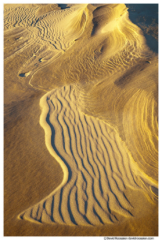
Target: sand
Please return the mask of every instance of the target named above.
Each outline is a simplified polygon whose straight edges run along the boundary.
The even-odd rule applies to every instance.
[[[140,5],[110,4],[70,4],[65,6],[57,4],[4,4],[4,11],[4,182],[4,236],[158,236],[158,52],[156,47],[158,39],[157,5]],[[145,16],[143,23],[141,16]]]

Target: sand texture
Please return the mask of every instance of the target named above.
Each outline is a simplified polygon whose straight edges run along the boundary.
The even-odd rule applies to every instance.
[[[88,235],[97,236],[103,235],[112,236],[157,236],[158,232],[158,50],[157,46],[158,38],[157,5],[119,4],[4,4],[4,139],[4,195],[5,203],[4,236],[67,236],[72,235],[84,236]]]
[[[43,97],[40,103],[43,108],[40,123],[45,131],[45,137],[46,145],[50,153],[59,163],[63,170],[64,177],[61,185],[44,200],[26,211],[20,215],[20,219],[27,219],[31,221],[35,220],[39,222],[82,225],[90,224],[95,225],[106,223],[116,222],[117,218],[115,212],[126,217],[132,216],[131,211],[132,207],[125,195],[123,190],[127,187],[134,189],[140,189],[138,176],[142,175],[137,165],[133,160],[115,130],[102,121],[79,112],[76,103],[76,97],[73,89],[69,86],[62,89],[53,91]],[[147,176],[145,180],[149,182]]]

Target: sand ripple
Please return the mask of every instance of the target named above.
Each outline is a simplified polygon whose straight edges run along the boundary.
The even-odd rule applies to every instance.
[[[27,83],[34,88],[45,91],[50,91],[41,98],[40,103],[42,111],[40,119],[40,123],[45,132],[45,140],[46,146],[51,155],[57,160],[63,170],[63,179],[61,184],[46,197],[38,203],[19,214],[19,219],[25,219],[37,223],[52,223],[74,225],[98,225],[108,223],[114,223],[133,216],[133,204],[129,198],[128,192],[142,191],[146,193],[151,197],[157,197],[158,163],[158,124],[157,117],[158,113],[157,94],[157,58],[149,49],[141,30],[130,21],[127,9],[124,4],[102,4],[97,7],[92,4],[73,4],[63,10],[56,4],[41,6],[37,5],[6,5],[4,13],[4,35],[5,63],[12,61],[18,56],[23,59],[17,70],[17,79],[12,81],[19,81],[23,86]]]
[[[38,6],[28,5],[14,7],[14,6],[6,8],[4,16],[4,22],[5,36],[6,38],[10,36],[10,42],[5,44],[5,48],[10,48],[13,43],[15,48],[13,53],[13,45],[12,48],[12,55],[9,50],[7,55],[4,60],[15,57],[16,54],[20,54],[27,48],[29,52],[32,48],[33,54],[29,58],[23,65],[19,71],[19,76],[24,77],[31,76],[43,67],[47,65],[53,60],[55,60],[71,47],[74,45],[76,39],[80,37],[84,31],[86,25],[87,19],[87,4],[78,4],[64,10],[50,11],[41,15],[37,14],[42,8]]]
[[[128,187],[134,190],[141,188],[139,184],[142,181],[140,175],[140,170],[137,165],[133,160],[124,143],[120,138],[118,134],[111,126],[96,118],[86,115],[78,110],[74,87],[67,86],[62,88],[52,91],[41,98],[40,104],[42,108],[42,112],[40,120],[40,124],[44,128],[46,145],[50,153],[58,161],[62,168],[64,175],[61,185],[48,196],[37,204],[31,207],[19,215],[20,219],[25,219],[31,221],[43,223],[54,223],[74,225],[96,225],[106,223],[113,223],[118,221],[118,214],[125,217],[131,217],[132,206],[125,194],[125,191]]]

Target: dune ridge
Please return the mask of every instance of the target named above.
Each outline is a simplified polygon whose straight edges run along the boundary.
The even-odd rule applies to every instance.
[[[133,160],[124,143],[120,138],[118,134],[112,127],[100,120],[86,115],[79,111],[76,102],[75,88],[72,86],[66,86],[52,91],[41,98],[40,105],[42,109],[42,113],[40,119],[40,123],[45,132],[45,143],[51,155],[54,156],[61,166],[64,174],[62,184],[48,196],[37,204],[31,207],[19,215],[19,218],[40,223],[54,223],[74,225],[98,225],[106,223],[113,223],[119,221],[116,213],[125,217],[132,217],[131,211],[133,207],[127,198],[124,192],[126,188],[132,188],[132,190],[143,190],[142,178],[157,187],[144,173],[142,175],[138,166]]]
[[[45,133],[45,144],[49,152],[60,165],[63,172],[63,178],[61,184],[42,200],[20,213],[17,218],[37,223],[90,226],[118,223],[134,217],[140,218],[144,212],[138,213],[143,206],[139,206],[135,210],[130,194],[136,198],[139,192],[146,195],[148,202],[157,203],[158,195],[158,93],[157,89],[158,81],[158,62],[157,55],[152,52],[147,45],[142,30],[130,21],[127,6],[123,4],[70,4],[62,10],[59,4],[41,5],[37,4],[21,5],[6,5],[4,11],[4,60],[6,65],[18,57],[19,61],[12,82],[15,86],[15,96],[18,88],[22,89],[22,98],[28,88],[33,90],[33,94],[47,92],[40,100],[40,106],[41,110],[40,123]],[[12,91],[12,86],[10,82],[5,84],[9,95]]]
[[[26,49],[33,49],[33,54],[30,56],[28,61],[23,64],[19,70],[19,76],[22,77],[30,76],[30,83],[32,87],[44,89],[46,85],[38,82],[39,78],[36,73],[46,66],[64,58],[62,58],[65,52],[71,48],[76,46],[75,52],[71,56],[67,55],[69,61],[74,63],[62,76],[56,72],[56,75],[60,75],[67,83],[67,78],[71,79],[75,78],[83,80],[82,75],[86,75],[87,81],[96,80],[102,75],[111,75],[117,72],[125,71],[138,62],[143,57],[150,58],[150,51],[145,43],[146,41],[140,29],[130,21],[127,9],[124,4],[109,4],[96,8],[86,4],[75,4],[65,9],[59,9],[56,4],[56,9],[48,12],[41,12],[42,7],[38,5],[29,5],[5,7],[4,22],[5,35],[13,37],[16,41],[12,42],[15,46],[15,54],[10,54],[12,58]],[[48,84],[48,90],[52,89],[52,80]],[[5,47],[10,48],[11,44],[5,42]],[[77,45],[78,39],[82,45],[82,49]],[[57,67],[55,71],[60,70],[57,62]],[[5,56],[6,62],[9,56]],[[85,69],[85,62],[88,67]],[[15,31],[20,32],[15,35]],[[80,40],[82,35],[83,42]],[[75,70],[75,76],[72,74]],[[113,28],[109,26],[114,26]]]

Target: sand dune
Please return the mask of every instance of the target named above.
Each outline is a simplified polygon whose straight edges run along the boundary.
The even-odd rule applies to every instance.
[[[77,89],[78,102],[80,109],[87,114],[95,116],[111,124],[115,127],[123,141],[125,142],[134,159],[145,173],[149,176],[158,181],[157,169],[158,169],[158,117],[157,86],[157,82],[154,80],[158,78],[158,73],[157,69],[158,67],[156,58],[152,60],[151,65],[145,61],[142,61],[129,71],[122,75],[114,75],[92,84],[77,86],[78,90]]]
[[[18,54],[29,48],[33,48],[34,53],[27,62],[23,65],[19,71],[19,77],[33,76],[34,73],[51,62],[51,60],[56,59],[74,44],[76,39],[80,37],[84,31],[86,23],[86,4],[81,4],[79,5],[75,5],[65,10],[53,11],[48,12],[41,15],[38,14],[39,6],[33,7],[29,5],[19,6],[6,7],[4,19],[5,38],[9,35],[17,41],[14,42],[15,48],[15,52],[10,55],[9,51],[7,51],[9,56],[5,56],[5,60],[8,60],[9,57],[15,57],[15,54]],[[6,43],[5,48],[9,48],[10,41]],[[44,59],[44,61],[40,61],[40,59]],[[15,28],[13,32],[13,27]]]
[[[142,178],[147,182],[152,184],[157,187],[155,183],[151,182],[149,178],[141,172],[138,166],[133,160],[124,143],[120,138],[117,132],[110,126],[98,119],[88,116],[78,111],[75,90],[71,85],[48,93],[42,98],[40,104],[42,108],[42,112],[40,122],[45,131],[45,140],[47,148],[53,157],[58,161],[62,168],[64,173],[64,177],[61,185],[56,189],[46,198],[39,203],[20,214],[19,218],[31,221],[37,221],[43,223],[52,223],[82,225],[96,225],[106,223],[112,223],[118,220],[115,213],[128,217],[132,216],[131,211],[132,207],[124,192],[125,188],[139,189],[143,189]]]
[[[16,212],[16,218],[34,223],[58,224],[76,226],[95,226],[107,224],[122,223],[133,218],[140,219],[143,213],[144,206],[134,204],[137,198],[144,195],[149,206],[157,206],[158,192],[158,60],[157,54],[151,50],[148,46],[142,30],[129,19],[128,9],[125,4],[71,4],[61,8],[61,4],[6,4],[4,10],[4,60],[6,71],[10,70],[9,66],[17,59],[16,70],[11,67],[14,74],[5,83],[7,107],[7,114],[18,99],[21,99],[20,109],[22,109],[28,97],[28,106],[33,104],[30,99],[35,95],[40,97],[40,105],[41,113],[40,118],[33,121],[41,124],[45,135],[45,145],[53,159],[59,164],[62,170],[62,182],[46,196],[40,197],[39,200],[26,205]],[[36,150],[41,152],[38,141]],[[53,168],[53,175],[59,174]],[[48,156],[44,158],[44,162],[48,161]],[[26,121],[31,121],[26,114]],[[29,146],[34,149],[32,141]],[[23,156],[26,160],[25,149]],[[29,170],[34,171],[31,165]],[[42,177],[46,178],[41,170]],[[36,126],[31,122],[31,127]],[[30,181],[34,184],[35,179]]]
[[[116,5],[109,4],[103,7],[93,8],[91,4],[87,6],[87,17],[85,29],[81,37],[75,41],[75,44],[69,49],[67,54],[61,55],[59,59],[48,65],[48,68],[40,70],[32,77],[32,85],[35,86],[41,85],[45,89],[49,90],[53,88],[58,87],[75,82],[90,84],[93,81],[92,85],[97,82],[106,77],[111,76],[116,73],[120,73],[121,75],[136,64],[148,60],[152,57],[152,53],[146,44],[146,42],[141,30],[129,20],[128,13],[124,4]],[[113,19],[117,18],[119,18],[112,31],[107,31],[103,34],[102,31],[107,25],[107,23],[112,24]],[[45,77],[48,71],[48,78]],[[124,15],[120,16],[125,10]]]

